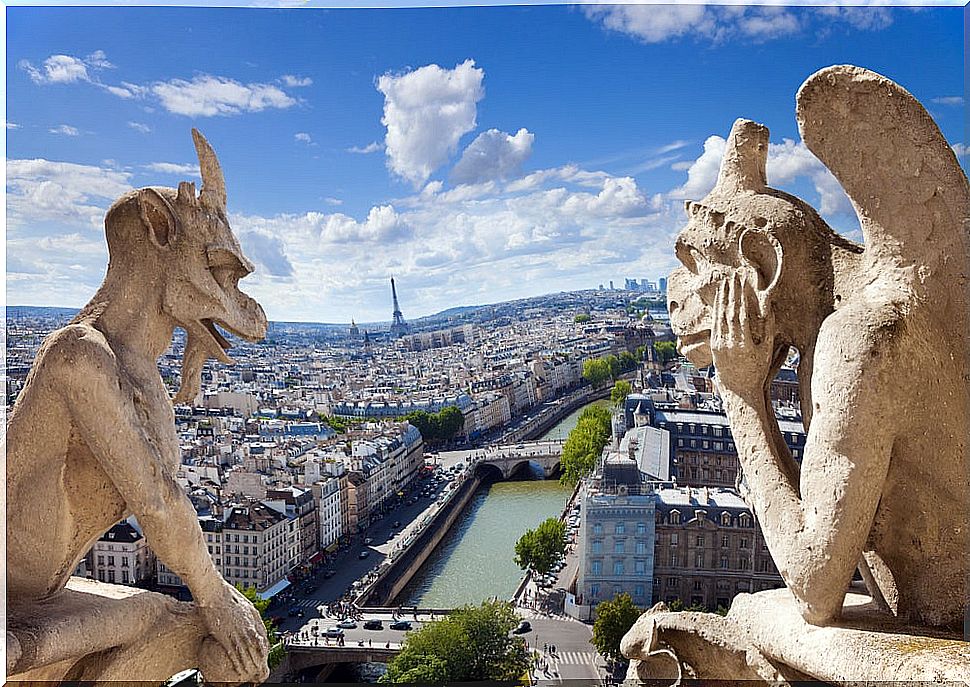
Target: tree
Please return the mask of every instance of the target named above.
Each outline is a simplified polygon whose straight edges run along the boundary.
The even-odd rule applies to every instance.
[[[574,322],[578,324],[579,323],[583,323],[588,322],[592,319],[590,315],[585,313],[579,313],[574,318]]]
[[[479,606],[466,606],[456,610],[442,620],[431,622],[407,634],[399,654],[388,663],[387,671],[380,681],[387,683],[411,683],[438,684],[448,682],[491,681],[517,681],[529,667],[530,657],[523,639],[509,635],[519,620],[510,603],[502,601],[484,602]]]
[[[438,413],[438,424],[441,437],[444,440],[451,440],[460,434],[464,427],[464,417],[460,409],[454,406],[447,406]]]
[[[609,364],[603,359],[589,359],[584,362],[582,375],[593,387],[598,387],[611,378]]]
[[[611,433],[611,413],[602,406],[592,405],[584,409],[578,419],[576,427],[571,431],[564,444],[560,461],[561,471],[560,483],[568,486],[576,483],[591,472],[608,441]]]
[[[662,364],[666,364],[677,357],[676,344],[671,341],[658,341],[653,344],[658,359]]]
[[[616,595],[612,600],[602,601],[597,607],[591,642],[600,654],[609,659],[616,661],[625,659],[620,652],[620,644],[623,637],[630,629],[642,613],[642,609],[635,606],[627,593]]]
[[[630,383],[624,380],[617,380],[611,392],[611,402],[614,407],[622,406],[626,398],[632,391]]]
[[[604,358],[609,370],[609,375],[611,379],[615,379],[623,372],[622,367],[619,359],[616,355],[610,354]]]
[[[515,546],[515,563],[522,569],[529,568],[541,574],[547,574],[552,567],[565,553],[565,524],[555,517],[544,520],[536,529],[528,529],[517,542]]]
[[[268,657],[268,667],[271,669],[275,668],[282,660],[285,654],[285,645],[281,642],[274,642],[276,630],[275,624],[268,616],[266,612],[271,603],[270,600],[261,598],[258,594],[256,587],[250,586],[243,588],[238,582],[235,586],[254,606],[259,613],[263,621],[267,637],[270,641],[271,647]]]
[[[619,357],[620,367],[623,372],[627,372],[635,370],[637,366],[637,359],[633,354],[628,351],[621,352]]]

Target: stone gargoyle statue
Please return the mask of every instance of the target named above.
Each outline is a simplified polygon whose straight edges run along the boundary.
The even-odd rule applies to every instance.
[[[781,682],[808,679],[837,683],[891,680],[966,681],[970,676],[970,646],[960,632],[968,613],[970,473],[968,469],[970,422],[970,190],[954,153],[928,113],[911,94],[887,78],[856,66],[834,66],[812,74],[797,93],[797,115],[802,141],[833,173],[850,198],[860,221],[865,244],[852,243],[833,231],[805,201],[766,186],[767,128],[739,119],[730,133],[716,186],[702,201],[685,204],[689,221],[676,240],[676,254],[682,264],[668,279],[668,309],[680,352],[699,367],[713,363],[744,476],[743,494],[756,515],[786,588],[736,596],[728,615],[669,612],[661,603],[643,615],[625,637],[621,648],[631,661],[630,681],[684,677]],[[769,385],[792,346],[798,350],[801,411],[808,433],[802,464],[794,462],[779,431],[769,399]]]
[[[191,400],[199,390],[202,365],[209,356],[231,363],[225,351],[230,345],[216,326],[253,342],[264,338],[268,320],[258,303],[238,290],[237,282],[253,270],[227,223],[225,180],[216,156],[202,134],[192,130],[204,187],[197,197],[194,184],[184,182],[176,189],[150,187],[129,192],[114,203],[104,219],[110,260],[102,286],[70,324],[48,336],[40,348],[25,385],[11,413],[7,430],[7,601],[6,666],[8,680],[163,681],[184,669],[199,668],[208,681],[229,683],[258,682],[267,678],[268,641],[258,612],[213,566],[193,507],[174,477],[181,458],[171,400],[157,368],[157,358],[170,346],[175,326],[188,332],[179,399]],[[194,596],[190,604],[160,594],[70,577],[81,559],[105,531],[126,516],[135,515],[157,557],[184,580]]]

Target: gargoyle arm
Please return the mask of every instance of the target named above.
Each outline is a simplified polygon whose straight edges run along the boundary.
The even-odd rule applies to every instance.
[[[79,325],[67,328],[60,334],[55,359],[62,364],[58,377],[64,382],[61,392],[80,437],[86,444],[143,528],[149,544],[163,562],[183,579],[201,606],[216,597],[224,582],[211,560],[193,507],[179,485],[164,471],[160,449],[142,428],[144,420],[137,415],[131,394],[121,376],[116,357],[99,331]]]
[[[794,480],[787,456],[781,454],[771,438],[778,424],[764,393],[742,393],[721,389],[753,507],[774,560],[808,623],[825,624],[839,617],[845,594],[869,534],[888,469],[892,443],[889,432],[872,431],[874,427],[891,426],[887,395],[879,392],[884,356],[870,356],[864,348],[875,345],[870,338],[848,335],[839,313],[828,321],[819,336],[812,387],[814,414],[807,440],[798,484]]]

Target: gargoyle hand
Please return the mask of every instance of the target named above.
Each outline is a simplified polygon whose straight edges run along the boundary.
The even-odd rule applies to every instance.
[[[773,330],[771,309],[760,303],[754,287],[756,275],[742,268],[723,281],[718,290],[711,341],[712,356],[721,387],[742,395],[763,393],[773,363],[774,347],[770,334]]]
[[[210,603],[200,604],[200,610],[211,635],[225,650],[230,662],[241,681],[246,681],[258,684],[264,681],[269,674],[266,659],[269,649],[265,628],[258,612],[251,602],[233,586],[223,583],[222,594]]]

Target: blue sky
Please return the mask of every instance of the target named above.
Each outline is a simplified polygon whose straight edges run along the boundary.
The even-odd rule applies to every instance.
[[[837,183],[798,140],[793,95],[807,76],[830,63],[856,63],[891,77],[923,101],[965,164],[963,8],[636,6],[587,5],[415,9],[15,7],[7,8],[7,303],[80,307],[94,293],[107,263],[102,224],[104,209],[127,188],[198,180],[189,129],[197,126],[212,143],[226,171],[231,222],[258,270],[242,286],[262,302],[272,320],[379,321],[390,318],[389,276],[395,276],[405,317],[417,317],[456,305],[476,304],[645,277],[655,280],[674,267],[673,237],[683,223],[682,198],[701,198],[714,182],[725,135],[739,115],[770,127],[769,183],[804,196],[838,229],[855,236],[855,218]]]

